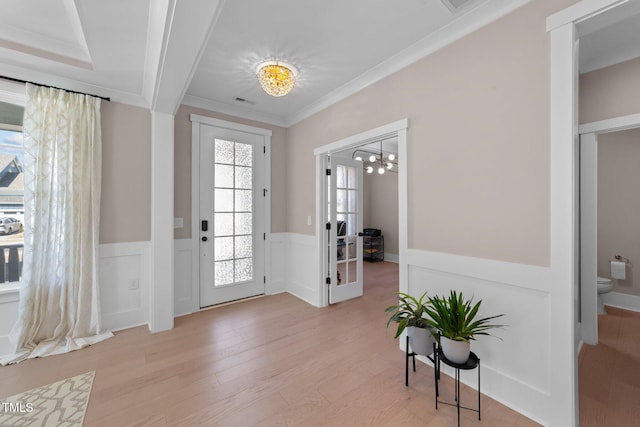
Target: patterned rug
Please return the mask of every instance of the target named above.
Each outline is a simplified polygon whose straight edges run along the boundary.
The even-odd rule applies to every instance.
[[[8,397],[0,400],[0,426],[4,427],[15,426],[26,426],[33,427],[48,426],[63,427],[82,426],[94,378],[95,372],[91,371],[77,376],[27,391],[23,393]]]

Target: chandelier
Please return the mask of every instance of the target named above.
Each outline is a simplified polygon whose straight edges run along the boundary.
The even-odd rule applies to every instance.
[[[382,141],[380,141],[380,149],[379,153],[361,149],[355,150],[352,155],[352,158],[356,160],[364,163],[364,169],[368,174],[372,174],[375,170],[378,174],[382,175],[387,171],[397,173],[397,165],[398,165],[396,156],[392,153],[385,156],[382,149]],[[368,162],[368,166],[366,163],[365,158]]]
[[[257,77],[264,91],[268,94],[275,97],[280,97],[289,93],[293,87],[298,73],[296,68],[289,64],[278,61],[267,61],[258,65],[257,70]]]

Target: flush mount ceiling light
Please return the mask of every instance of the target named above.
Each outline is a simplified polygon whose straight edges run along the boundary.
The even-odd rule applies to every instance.
[[[280,61],[267,61],[258,65],[257,70],[257,77],[264,91],[268,94],[275,97],[280,97],[289,93],[294,86],[298,72],[294,66]]]

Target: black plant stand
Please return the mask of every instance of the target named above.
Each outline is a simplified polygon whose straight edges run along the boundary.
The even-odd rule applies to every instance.
[[[414,373],[416,370],[415,356],[418,355],[414,352],[409,352],[409,346],[410,338],[407,334],[406,339],[406,346],[405,369],[405,385],[408,386],[409,384],[409,358],[412,358],[413,368]],[[437,347],[435,342],[433,345],[433,357],[430,355],[425,356],[434,363],[434,374],[435,378],[436,394],[437,394],[438,385],[438,381],[440,377],[439,373],[438,356]]]
[[[460,409],[463,409],[478,412],[478,420],[481,420],[481,404],[480,399],[481,395],[480,386],[480,360],[475,353],[471,352],[467,361],[461,364],[450,361],[444,355],[441,348],[438,348],[436,353],[436,359],[438,362],[438,366],[435,372],[436,384],[436,397],[435,399],[436,409],[438,409],[438,403],[446,404],[447,405],[457,407],[457,411],[458,427],[460,426]],[[460,370],[472,370],[478,368],[478,407],[477,409],[461,406],[460,401]],[[454,368],[455,370],[455,404],[438,400],[439,395],[438,382],[440,372],[440,361]]]

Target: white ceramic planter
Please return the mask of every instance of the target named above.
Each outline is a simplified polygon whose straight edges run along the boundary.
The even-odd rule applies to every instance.
[[[417,354],[422,355],[429,355],[433,353],[433,345],[435,341],[431,333],[431,329],[420,328],[411,326],[407,327],[407,331],[409,338],[409,342],[411,350]]]
[[[445,357],[452,362],[460,364],[464,364],[468,360],[470,352],[470,343],[462,341],[451,340],[445,337],[440,337],[440,344]]]

